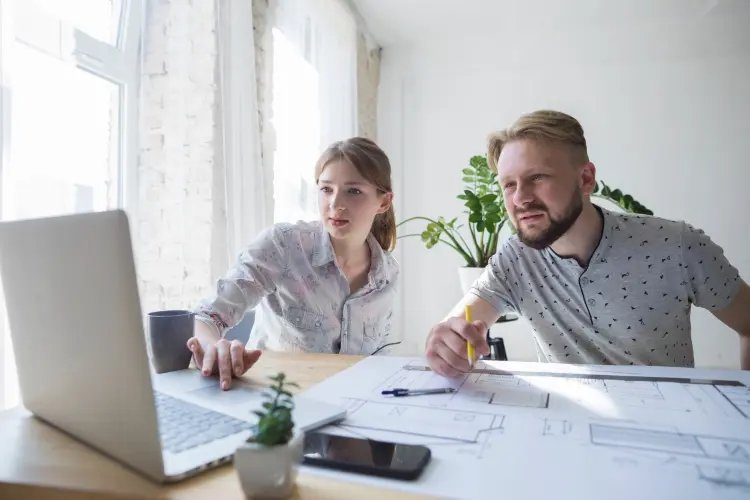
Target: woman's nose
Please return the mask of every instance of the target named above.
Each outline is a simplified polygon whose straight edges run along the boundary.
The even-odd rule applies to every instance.
[[[331,195],[329,199],[329,206],[332,211],[342,211],[345,209],[342,198],[340,194],[336,193]]]

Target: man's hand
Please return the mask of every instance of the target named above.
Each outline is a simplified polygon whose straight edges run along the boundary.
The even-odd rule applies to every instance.
[[[471,371],[466,345],[467,340],[472,344],[479,355],[489,355],[490,351],[486,340],[487,326],[482,320],[476,320],[470,323],[462,318],[452,317],[434,326],[429,334],[426,347],[426,357],[429,365],[433,371],[441,375],[451,377]]]
[[[235,339],[231,342],[223,338],[212,344],[202,345],[198,338],[193,337],[188,340],[187,345],[191,352],[196,366],[204,376],[210,376],[218,374],[220,378],[220,387],[224,390],[230,389],[232,378],[241,376],[251,368],[259,359],[262,351],[245,349],[244,345]]]

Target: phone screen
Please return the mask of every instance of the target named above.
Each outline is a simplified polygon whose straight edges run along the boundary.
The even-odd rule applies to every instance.
[[[303,463],[309,465],[315,465],[343,470],[393,478],[406,479],[414,479],[419,476],[429,461],[431,456],[430,449],[424,446],[400,444],[361,438],[355,438],[312,432],[305,435]]]

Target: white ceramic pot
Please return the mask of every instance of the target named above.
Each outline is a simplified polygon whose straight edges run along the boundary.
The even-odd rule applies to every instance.
[[[234,457],[234,466],[238,474],[244,494],[249,498],[288,498],[292,493],[296,480],[299,465],[302,461],[303,451],[304,432],[299,430],[295,429],[291,440],[285,445],[267,447],[251,442],[245,442],[236,451]]]
[[[463,294],[466,295],[473,284],[481,275],[485,269],[484,267],[459,267],[458,270],[460,283]]]

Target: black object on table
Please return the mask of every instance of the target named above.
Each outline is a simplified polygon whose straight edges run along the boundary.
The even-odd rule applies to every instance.
[[[490,348],[490,352],[489,356],[484,356],[479,359],[508,361],[507,354],[502,337],[498,337],[494,338],[490,336],[490,330],[487,331],[487,342]],[[518,320],[518,316],[511,314],[504,315],[499,318],[496,323],[505,323]]]

